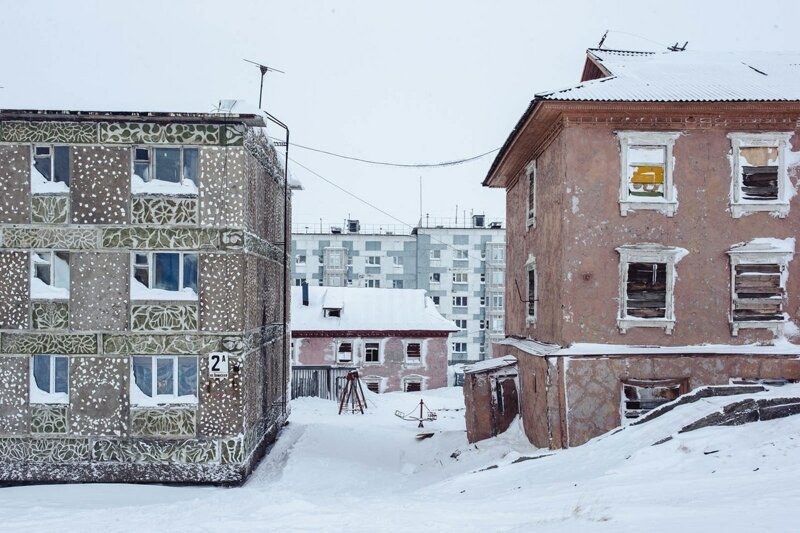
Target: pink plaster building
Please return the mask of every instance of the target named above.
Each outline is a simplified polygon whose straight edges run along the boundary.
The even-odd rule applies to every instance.
[[[442,317],[424,290],[408,289],[384,289],[314,286],[292,287],[292,395],[336,398],[343,378],[348,371],[357,369],[365,386],[374,392],[406,391],[411,392],[447,386],[447,345],[449,334],[458,330],[454,323]]]
[[[520,376],[520,410],[529,439],[539,447],[576,446],[698,386],[746,382],[780,382],[800,379],[800,346],[796,345],[800,304],[800,262],[793,259],[800,221],[796,195],[800,157],[800,54],[708,54],[686,51],[656,53],[590,49],[579,85],[536,95],[497,156],[483,185],[507,190],[507,264],[505,340],[496,345],[494,353],[517,356]]]

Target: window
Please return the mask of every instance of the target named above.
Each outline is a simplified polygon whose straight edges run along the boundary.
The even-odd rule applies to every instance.
[[[486,297],[482,297],[484,296],[480,297],[480,305],[481,307],[485,307],[486,303]]]
[[[504,283],[504,272],[501,270],[492,271],[491,280],[492,285],[502,286]]]
[[[453,342],[452,345],[452,350],[454,354],[463,354],[467,352],[467,343],[463,342]]]
[[[486,320],[480,320],[479,323],[479,329],[482,331],[486,329]]]
[[[491,329],[492,333],[504,333],[504,318],[500,317],[493,317],[491,320]]]
[[[351,362],[353,358],[352,359],[353,347],[352,342],[347,341],[345,342],[339,342],[337,346],[337,362]]]
[[[70,181],[70,150],[69,146],[47,145],[33,145],[33,166],[31,174],[31,188],[33,194],[44,193],[68,192]]]
[[[403,265],[403,257],[401,256],[393,256],[393,265],[396,267],[402,267]]]
[[[30,295],[31,299],[69,299],[70,279],[69,252],[63,251],[32,251],[31,256],[31,278]]]
[[[503,262],[505,258],[505,246],[493,246],[491,250],[491,261],[496,262]]]
[[[655,244],[626,245],[616,249],[620,254],[620,305],[617,323],[621,333],[632,327],[664,327],[666,334],[671,334],[675,324],[674,297],[675,264],[688,252],[681,248],[673,248]]]
[[[31,363],[30,403],[68,403],[69,381],[69,358],[64,356],[46,355],[32,355]]]
[[[297,255],[295,260],[296,264],[301,265],[305,265],[306,263],[306,255]]]
[[[746,214],[759,211],[772,213],[782,218],[787,217],[789,210],[789,200],[794,190],[787,173],[786,152],[791,133],[730,133],[729,137],[732,145],[732,185],[731,210],[733,218],[738,218]]]
[[[430,276],[430,282],[436,284],[440,283],[441,278],[441,274],[439,273],[432,273]]]
[[[422,377],[407,377],[403,379],[403,392],[420,392],[422,389]]]
[[[625,217],[630,210],[658,210],[670,217],[674,215],[677,207],[677,194],[673,179],[673,160],[672,153],[674,144],[680,133],[676,132],[658,132],[620,131],[617,134],[620,144],[621,170],[621,178],[619,202],[621,215]]]
[[[305,280],[302,278],[296,278],[294,281],[294,285],[297,286],[302,286],[302,282]]]
[[[438,250],[430,250],[430,257],[431,261],[440,261],[441,257],[441,250],[436,249]]]
[[[457,327],[462,330],[466,330],[467,328],[467,320],[465,319],[456,319],[454,321]]]
[[[466,307],[468,304],[468,298],[465,296],[454,296],[452,300],[452,305],[455,307]]]
[[[481,284],[485,284],[486,278],[486,273],[482,272],[480,274],[480,282]],[[483,258],[483,253],[482,256]]]
[[[342,286],[342,277],[338,275],[329,275],[328,278],[328,284],[326,285],[333,286]]]
[[[380,363],[380,342],[366,342],[364,346],[364,359],[365,363]]]
[[[183,252],[133,252],[133,278],[131,282],[131,298],[135,300],[157,299],[182,300],[196,300],[198,288],[198,254]]]
[[[454,284],[457,283],[467,283],[468,281],[468,273],[464,272],[454,272],[452,275],[452,279]]]
[[[527,279],[527,315],[526,320],[528,323],[535,322],[537,306],[538,282],[536,272],[536,259],[530,255],[526,263]]]
[[[406,359],[408,361],[413,361],[418,362],[421,358],[421,342],[407,342],[405,347]]]
[[[324,307],[323,312],[324,317],[335,317],[337,318],[341,316],[341,308],[325,308]]]
[[[199,171],[199,152],[198,148],[182,147],[133,147],[132,194],[197,194]]]
[[[367,389],[372,392],[378,394],[381,392],[381,386],[382,378],[374,376],[370,376],[363,379]]]
[[[341,255],[335,253],[327,255],[327,266],[334,268],[340,268],[342,265],[341,259]]]
[[[659,406],[674,400],[689,390],[686,379],[631,379],[622,381],[622,425],[627,424]]]
[[[381,263],[381,257],[379,256],[366,256],[366,264],[369,265],[380,265]]]
[[[773,330],[778,334],[782,333],[784,323],[789,319],[786,310],[788,264],[792,258],[794,250],[794,239],[755,239],[747,243],[738,245],[728,252],[731,263],[731,302],[730,319],[732,335],[737,336],[740,328],[764,328]]]
[[[496,309],[504,309],[504,296],[495,294],[491,296],[490,303],[490,307]]]
[[[403,287],[403,280],[393,280],[392,283],[393,288],[398,289],[402,289]]]
[[[453,249],[453,256],[455,260],[465,260],[469,258],[469,254],[468,250],[464,249]]]
[[[366,287],[373,288],[380,288],[380,280],[374,279],[366,279],[365,281]]]
[[[527,228],[535,227],[536,223],[536,162],[532,161],[528,166],[526,170],[527,182]]]
[[[438,306],[440,303],[440,296],[433,296],[432,299],[433,303]]]
[[[162,403],[197,403],[197,387],[198,361],[196,356],[133,356],[132,361],[132,381],[134,385],[131,389],[131,403],[135,405],[152,405]]]

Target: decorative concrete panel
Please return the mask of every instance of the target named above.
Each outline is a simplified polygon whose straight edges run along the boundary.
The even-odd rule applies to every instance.
[[[217,248],[219,236],[216,231],[199,229],[160,228],[127,227],[125,228],[113,228],[103,230],[102,243],[103,248],[149,249],[194,250],[206,248]]]
[[[198,329],[198,319],[197,306],[193,304],[189,305],[166,304],[162,305],[133,305],[131,309],[131,331],[192,331]]]
[[[28,316],[30,307],[29,286],[29,252],[16,251],[12,252],[0,252],[0,305],[0,329],[26,329],[28,325]]]
[[[43,122],[9,121],[3,123],[0,133],[0,141],[5,142],[50,143],[64,143],[68,144],[97,143],[97,125],[89,123],[69,122]]]
[[[98,240],[97,233],[92,229],[72,228],[4,228],[2,236],[2,247],[7,248],[67,249],[71,250],[80,249],[89,249],[96,248]]]
[[[175,407],[168,408],[135,408],[131,410],[131,435],[146,437],[190,437],[196,434],[196,408],[192,407],[183,408]]]
[[[200,159],[200,221],[202,226],[213,226],[242,227],[244,220],[244,158],[242,148],[214,148],[201,148]]]
[[[229,231],[220,231],[220,247],[224,250],[241,250],[244,245],[244,232],[239,230],[233,230]]]
[[[48,330],[62,330],[69,328],[69,308],[68,303],[64,302],[50,301],[35,301],[31,303],[31,320],[33,329]]]
[[[123,354],[158,355],[165,354],[204,354],[219,351],[221,343],[220,337],[214,336],[186,335],[104,335],[103,340],[104,353]]]
[[[67,195],[34,195],[31,199],[31,223],[56,224],[66,224],[69,220],[69,199]]]
[[[208,373],[208,358],[202,357],[200,361],[200,391],[198,435],[212,437],[216,437],[236,435],[243,431],[243,423],[242,390],[243,386],[241,373],[242,363],[241,357],[229,357],[229,378],[209,378]]]
[[[231,125],[220,126],[223,133],[223,144],[230,146],[235,145],[242,145],[245,133],[245,127],[240,124],[229,124]]]
[[[30,146],[9,145],[0,147],[0,223],[13,223],[20,224],[29,222],[30,213],[31,179]]]
[[[85,462],[90,459],[88,439],[46,438],[40,439],[33,439],[29,441],[28,459],[32,462],[60,463],[81,462]]]
[[[71,329],[79,331],[125,331],[128,327],[128,309],[130,274],[129,269],[130,255],[126,253],[112,253],[82,252],[71,254],[70,307],[69,319]]]
[[[31,433],[48,434],[65,434],[68,430],[68,407],[65,405],[31,405],[31,418],[30,429]]]
[[[94,442],[92,453],[93,460],[101,462],[158,463],[204,463],[217,461],[217,444],[213,441],[190,440],[180,441],[146,440],[126,441],[101,439]]]
[[[100,142],[104,143],[133,144],[176,144],[209,145],[221,144],[220,127],[215,125],[187,124],[123,123],[100,124]]]
[[[96,335],[64,334],[51,334],[47,333],[35,334],[22,333],[18,334],[4,333],[1,338],[0,347],[1,353],[18,354],[60,354],[64,355],[79,354],[96,354],[98,347]]]
[[[72,222],[80,224],[121,224],[128,223],[130,216],[131,153],[129,148],[115,148],[103,146],[72,147],[73,174],[71,188]]]
[[[132,201],[132,224],[166,225],[197,224],[197,216],[198,202],[196,198],[165,198],[161,197],[155,198],[133,196]]]
[[[29,357],[0,357],[0,434],[8,435],[27,433],[29,417],[28,404],[28,395]]]
[[[244,462],[243,443],[243,437],[237,437],[235,438],[221,440],[221,463],[226,464],[234,464]]]
[[[124,436],[128,430],[129,403],[128,397],[129,377],[129,359],[125,357],[105,357],[73,357],[70,361],[69,389],[70,393],[70,432],[75,435],[100,436]]]
[[[243,329],[243,299],[244,267],[243,256],[239,255],[211,254],[200,254],[200,285],[202,289],[200,296],[200,322],[202,331],[235,331]]]
[[[7,462],[22,462],[28,460],[30,447],[29,440],[18,438],[0,438],[0,461]]]

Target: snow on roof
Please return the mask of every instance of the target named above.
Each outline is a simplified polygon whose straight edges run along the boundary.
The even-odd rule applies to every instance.
[[[302,287],[292,287],[292,305],[291,326],[294,331],[431,331],[453,332],[458,330],[454,323],[442,317],[432,300],[420,289],[382,289],[341,287],[309,286],[309,306],[302,305]],[[340,317],[324,317],[323,308],[337,308],[342,309]]]
[[[703,101],[800,101],[800,53],[739,52],[717,53],[691,51],[667,52],[639,52],[593,49],[588,51],[589,58],[612,74],[608,77],[587,81],[573,87],[536,94],[538,98],[549,100],[682,102]]]
[[[739,243],[733,246],[728,253],[734,254],[739,253],[786,253],[793,254],[795,249],[795,238],[778,239],[774,238],[756,238],[744,243]]]
[[[507,355],[505,356],[489,359],[469,365],[464,368],[464,373],[469,374],[489,371],[517,364],[517,358],[511,355]]]

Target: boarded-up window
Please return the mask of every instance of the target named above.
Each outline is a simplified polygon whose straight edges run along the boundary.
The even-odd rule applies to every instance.
[[[374,393],[380,393],[380,381],[377,379],[368,379],[370,380],[365,380],[365,382],[367,389]]]
[[[417,359],[421,357],[421,343],[412,342],[407,344],[406,349],[406,354],[407,358],[415,358]]]
[[[527,216],[529,223],[535,218],[535,206],[536,198],[535,200],[536,188],[535,189],[536,181],[536,174],[535,163],[528,168],[528,198],[527,205],[528,209]]]
[[[622,409],[623,422],[638,418],[645,413],[661,405],[672,401],[685,392],[686,384],[684,379],[670,379],[668,380],[628,380],[623,382],[622,387],[623,396],[622,400],[623,404]]]
[[[352,342],[341,342],[338,347],[337,354],[337,361],[352,361]]]
[[[535,268],[529,265],[527,273],[528,279],[528,292],[527,311],[528,317],[533,318],[535,317],[536,301],[536,281]]]
[[[741,198],[745,200],[770,201],[779,199],[778,174],[778,147],[744,147],[739,149],[739,162],[741,170]]]
[[[414,379],[411,380],[406,380],[404,384],[404,392],[421,392],[421,381]]]
[[[641,318],[666,318],[667,283],[667,263],[628,263],[628,270],[625,307],[627,316]]]
[[[784,294],[785,290],[782,279],[782,265],[776,264],[738,264],[734,266],[735,270],[733,304],[733,321],[758,321],[783,320]]]
[[[665,190],[666,148],[659,146],[630,146],[628,150],[628,196],[638,198],[665,198]]]

